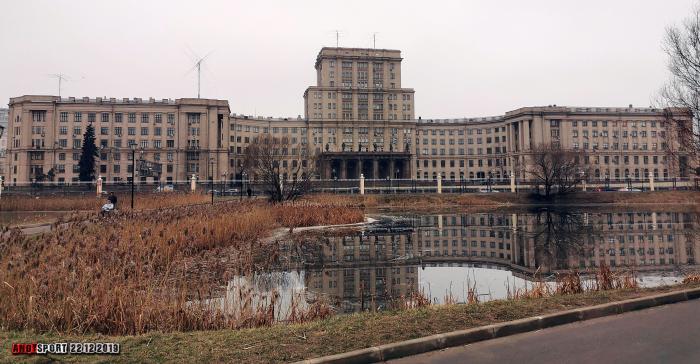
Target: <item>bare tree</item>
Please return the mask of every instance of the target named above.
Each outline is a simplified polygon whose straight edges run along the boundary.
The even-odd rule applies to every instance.
[[[579,183],[581,183],[587,171],[583,163],[585,153],[578,150],[567,150],[555,145],[547,144],[542,144],[532,149],[531,154],[531,163],[528,172],[534,179],[537,183],[543,185],[545,196],[550,197],[555,187],[558,194],[565,194],[573,191]]]
[[[244,158],[243,169],[249,172],[253,178],[261,182],[266,193],[273,203],[296,199],[310,190],[311,186],[311,179],[315,172],[315,162],[311,157],[308,147],[296,144],[292,145],[287,137],[279,138],[268,136],[263,136],[247,147]]]
[[[658,103],[662,104],[665,109],[665,142],[662,149],[671,157],[672,161],[686,164],[688,156],[698,161],[700,157],[700,131],[697,117],[700,113],[700,7],[696,7],[691,15],[683,21],[682,25],[668,27],[663,42],[663,48],[668,57],[668,68],[670,72],[670,79],[660,92]],[[676,163],[670,163],[671,167]]]

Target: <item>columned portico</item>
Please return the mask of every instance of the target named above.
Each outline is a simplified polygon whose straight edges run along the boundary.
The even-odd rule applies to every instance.
[[[362,174],[368,179],[383,179],[387,178],[398,179],[406,179],[411,177],[411,152],[325,152],[320,155],[321,161],[320,165],[322,169],[319,174],[326,179],[359,179]]]

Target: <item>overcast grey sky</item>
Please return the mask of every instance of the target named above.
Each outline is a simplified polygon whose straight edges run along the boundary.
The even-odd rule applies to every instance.
[[[340,46],[372,47],[372,32],[377,32],[377,47],[403,50],[403,86],[416,89],[416,117],[452,117],[497,115],[519,107],[550,104],[586,106],[647,106],[667,77],[666,60],[660,45],[666,26],[682,21],[695,5],[696,0],[562,0],[364,1],[264,1],[117,1],[1,0],[0,5],[0,68],[4,71],[0,81],[0,100],[4,106],[10,97],[26,94],[57,94],[57,81],[47,75],[61,72],[71,78],[64,86],[62,96],[83,96],[180,98],[196,96],[196,72],[188,72],[196,61],[192,52],[201,56],[210,52],[202,78],[202,97],[227,99],[233,112],[271,116],[295,116],[303,113],[303,91],[315,83],[314,59],[322,46],[335,46],[335,29],[341,31]]]

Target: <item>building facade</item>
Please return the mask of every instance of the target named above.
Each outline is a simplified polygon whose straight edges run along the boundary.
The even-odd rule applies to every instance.
[[[0,108],[0,177],[5,181],[6,158],[5,160],[7,145],[7,134],[8,130],[7,128],[8,122],[8,118],[9,110],[5,108]]]
[[[99,149],[96,173],[109,181],[129,181],[133,167],[141,181],[169,181],[182,180],[192,174],[204,176],[219,176],[226,171],[227,167],[230,110],[226,101],[201,99],[156,100],[100,98],[61,98],[53,96],[22,96],[10,100],[7,170],[12,183],[30,182],[42,179],[52,173],[56,182],[77,181],[83,136],[89,124],[94,128],[96,143]]]
[[[243,163],[246,148],[266,136],[288,140],[288,145],[282,151],[281,171],[286,178],[292,178],[298,164],[321,179],[357,179],[361,175],[369,179],[406,179],[433,180],[440,176],[448,180],[506,179],[512,174],[521,179],[528,179],[529,158],[534,148],[541,145],[558,145],[565,149],[584,150],[589,180],[643,180],[652,174],[658,179],[686,177],[689,170],[685,157],[675,152],[672,159],[667,151],[675,149],[673,125],[666,121],[669,110],[628,106],[619,108],[546,106],[521,108],[499,116],[455,119],[427,119],[415,116],[415,91],[401,85],[401,53],[397,50],[346,48],[322,48],[315,62],[317,83],[304,91],[304,117],[272,118],[231,114],[227,101],[200,99],[158,100],[90,98],[61,98],[53,96],[24,96],[10,99],[8,134],[7,180],[16,183],[28,183],[52,171],[56,181],[77,181],[77,162],[83,133],[88,124],[94,125],[100,154],[98,174],[110,181],[127,181],[131,176],[128,157],[136,146],[140,180],[165,182],[186,180],[193,174],[201,179],[238,180],[246,172]]]

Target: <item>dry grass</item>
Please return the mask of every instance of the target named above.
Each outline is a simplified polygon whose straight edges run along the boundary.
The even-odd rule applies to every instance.
[[[353,207],[345,207],[337,205],[323,205],[300,202],[283,204],[272,207],[273,212],[282,225],[292,228],[322,225],[334,225],[364,222],[364,214],[363,210]]]
[[[329,355],[442,333],[553,313],[559,311],[578,308],[650,295],[693,286],[688,285],[680,287],[665,287],[650,289],[601,291],[533,299],[493,301],[475,305],[421,306],[415,309],[345,315],[293,325],[276,325],[252,329],[163,333],[153,332],[144,335],[132,336],[71,335],[51,333],[39,334],[27,331],[18,332],[0,330],[0,362],[23,360],[46,360],[47,358],[10,356],[10,342],[23,342],[111,341],[121,343],[123,354],[116,356],[60,356],[61,360],[72,362],[87,362],[104,361],[124,363],[145,362],[168,362],[183,363],[206,362],[263,363],[287,363],[325,355]]]
[[[251,327],[271,324],[280,318],[278,301],[273,297],[256,297],[250,292],[242,292],[229,309],[221,309],[222,303],[212,298],[221,297],[221,284],[235,276],[260,270],[274,264],[279,254],[279,243],[265,239],[272,229],[292,223],[297,224],[353,222],[362,212],[347,213],[346,208],[332,207],[313,209],[302,206],[271,207],[257,202],[192,205],[175,209],[159,209],[148,211],[121,211],[102,218],[97,214],[90,214],[87,220],[75,219],[56,226],[54,230],[38,237],[24,237],[17,228],[0,232],[0,322],[0,328],[16,330],[32,329],[40,332],[55,331],[65,333],[139,334],[155,330],[163,332]],[[289,319],[294,322],[326,317],[331,311],[322,304],[306,306],[298,302]],[[288,221],[288,215],[306,217],[301,220]]]
[[[507,282],[507,295],[508,299],[533,299],[558,296],[579,294],[589,292],[595,292],[625,289],[638,289],[639,285],[634,272],[625,270],[614,272],[607,265],[602,265],[596,270],[589,273],[591,279],[582,279],[582,274],[576,270],[558,275],[553,283],[545,281],[537,272],[533,275],[533,282],[522,288],[514,288],[510,287],[510,282]]]
[[[686,274],[682,282],[684,284],[695,284],[700,283],[700,273],[692,272],[694,273],[690,273]]]

